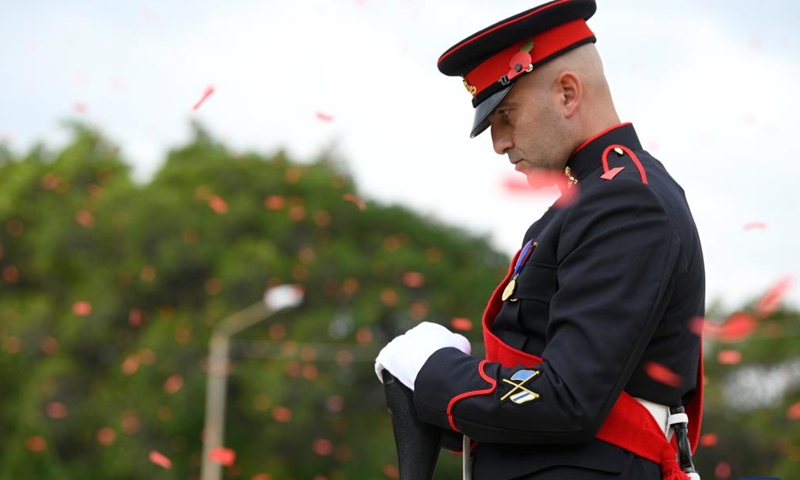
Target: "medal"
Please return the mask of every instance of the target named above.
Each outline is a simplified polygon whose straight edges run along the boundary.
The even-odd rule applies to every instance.
[[[516,286],[516,275],[515,277],[511,279],[505,288],[502,295],[502,300],[505,301],[513,294]]]
[[[518,299],[510,298],[515,290],[518,278],[522,268],[527,260],[528,257],[532,251],[533,247],[538,246],[538,243],[531,240],[526,243],[526,244],[518,257],[513,276],[504,289],[501,297],[502,301],[510,300],[511,301],[515,301]]]

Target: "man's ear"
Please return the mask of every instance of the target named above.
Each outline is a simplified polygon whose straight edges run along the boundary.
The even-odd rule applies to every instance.
[[[561,73],[557,79],[556,83],[559,93],[559,104],[566,118],[570,118],[576,111],[582,99],[583,87],[580,79],[574,72],[566,71]]]

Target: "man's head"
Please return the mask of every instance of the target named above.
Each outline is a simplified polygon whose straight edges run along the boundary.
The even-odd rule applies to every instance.
[[[438,67],[446,75],[463,77],[464,84],[472,95],[475,115],[471,137],[476,136],[491,126],[494,146],[498,153],[508,155],[511,161],[524,160],[526,166],[553,169],[562,168],[572,150],[589,136],[581,138],[596,125],[616,118],[599,56],[594,46],[595,38],[585,21],[596,11],[595,0],[555,0],[503,20],[472,35],[453,46],[440,57]]]
[[[602,63],[594,45],[587,44],[560,56],[518,79],[514,87],[487,117],[495,151],[501,155],[507,155],[517,170],[545,169],[550,170],[562,170],[569,156],[582,142],[596,133],[619,122],[604,73]]]

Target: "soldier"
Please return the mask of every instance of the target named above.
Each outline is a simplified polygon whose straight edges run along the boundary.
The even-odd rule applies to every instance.
[[[702,398],[701,338],[691,329],[691,321],[704,315],[704,264],[698,233],[682,189],[659,161],[643,149],[633,126],[618,119],[588,19],[596,12],[594,0],[557,0],[507,18],[462,40],[439,57],[438,67],[443,74],[462,77],[475,109],[472,138],[489,128],[494,149],[532,179],[557,172],[563,198],[530,226],[504,280],[494,291],[483,317],[486,359],[472,357],[467,339],[438,325],[424,322],[388,343],[376,358],[376,373],[386,369],[413,391],[418,419],[445,429],[447,438],[464,435],[465,455],[473,462],[465,467],[465,477],[478,480],[531,479],[685,479],[691,468],[684,427],[688,419],[691,443],[697,445]],[[679,467],[672,431],[684,434],[676,440],[684,449]]]

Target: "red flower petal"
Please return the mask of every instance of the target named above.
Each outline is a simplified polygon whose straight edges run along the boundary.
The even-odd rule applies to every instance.
[[[700,436],[699,445],[701,446],[708,447],[716,445],[718,442],[718,436],[713,433],[707,433]]]
[[[626,167],[616,167],[601,175],[602,180],[603,179],[608,180],[612,180],[616,175],[622,171]]]
[[[756,323],[754,318],[748,314],[739,312],[733,314],[721,325],[717,334],[717,338],[722,341],[732,343],[739,342],[750,336],[756,330]]]
[[[683,384],[683,378],[679,375],[673,372],[672,370],[665,366],[655,362],[648,362],[644,365],[645,373],[657,382],[670,386],[677,387]]]
[[[362,211],[366,210],[366,205],[364,201],[355,195],[350,193],[345,193],[342,198],[347,201],[349,201],[353,203]]]
[[[455,330],[466,331],[470,331],[473,327],[473,323],[470,319],[466,318],[453,318],[451,321],[451,325]]]
[[[403,275],[403,283],[407,286],[413,288],[417,288],[421,287],[424,283],[424,274],[417,272],[408,272]]]
[[[725,461],[721,461],[715,466],[714,473],[715,477],[719,480],[725,480],[729,478],[731,474],[731,467],[729,463]]]
[[[208,200],[208,204],[210,208],[219,214],[223,214],[227,213],[228,209],[228,205],[224,199],[217,195],[212,195]]]
[[[740,363],[742,359],[742,353],[736,350],[729,349],[727,350],[721,350],[717,356],[717,360],[720,364],[725,365],[734,365]]]
[[[767,291],[757,303],[755,308],[757,313],[761,316],[768,316],[775,312],[780,306],[785,295],[791,286],[792,282],[792,276],[786,276],[780,280]]]
[[[207,87],[199,101],[193,106],[193,110],[197,111],[200,107],[210,95],[214,92],[214,87],[212,86],[208,86],[210,87]]]
[[[767,225],[763,222],[752,222],[745,224],[744,227],[743,227],[745,231],[757,229],[765,229]]]
[[[166,469],[170,469],[172,467],[172,463],[170,459],[164,455],[157,451],[151,450],[149,453],[149,460],[154,464]]]
[[[224,466],[229,467],[233,465],[235,461],[236,456],[236,452],[231,449],[223,447],[218,447],[213,449],[209,453],[209,459]]]
[[[85,301],[79,301],[74,303],[72,309],[74,314],[80,316],[86,316],[90,314],[92,310],[92,307],[90,303]]]
[[[797,403],[792,404],[787,411],[787,418],[794,421],[795,420],[800,420],[800,402],[795,402]]]
[[[27,437],[25,442],[25,446],[31,451],[36,452],[40,452],[44,451],[47,447],[47,442],[43,437],[36,435]]]
[[[333,451],[333,443],[327,439],[321,438],[313,441],[312,445],[312,449],[314,453],[320,456],[329,456]]]
[[[165,381],[164,386],[165,391],[170,394],[173,394],[179,391],[183,386],[183,376],[176,374],[172,375]]]
[[[316,112],[316,118],[322,121],[329,122],[333,122],[334,119],[331,115],[320,112]]]

